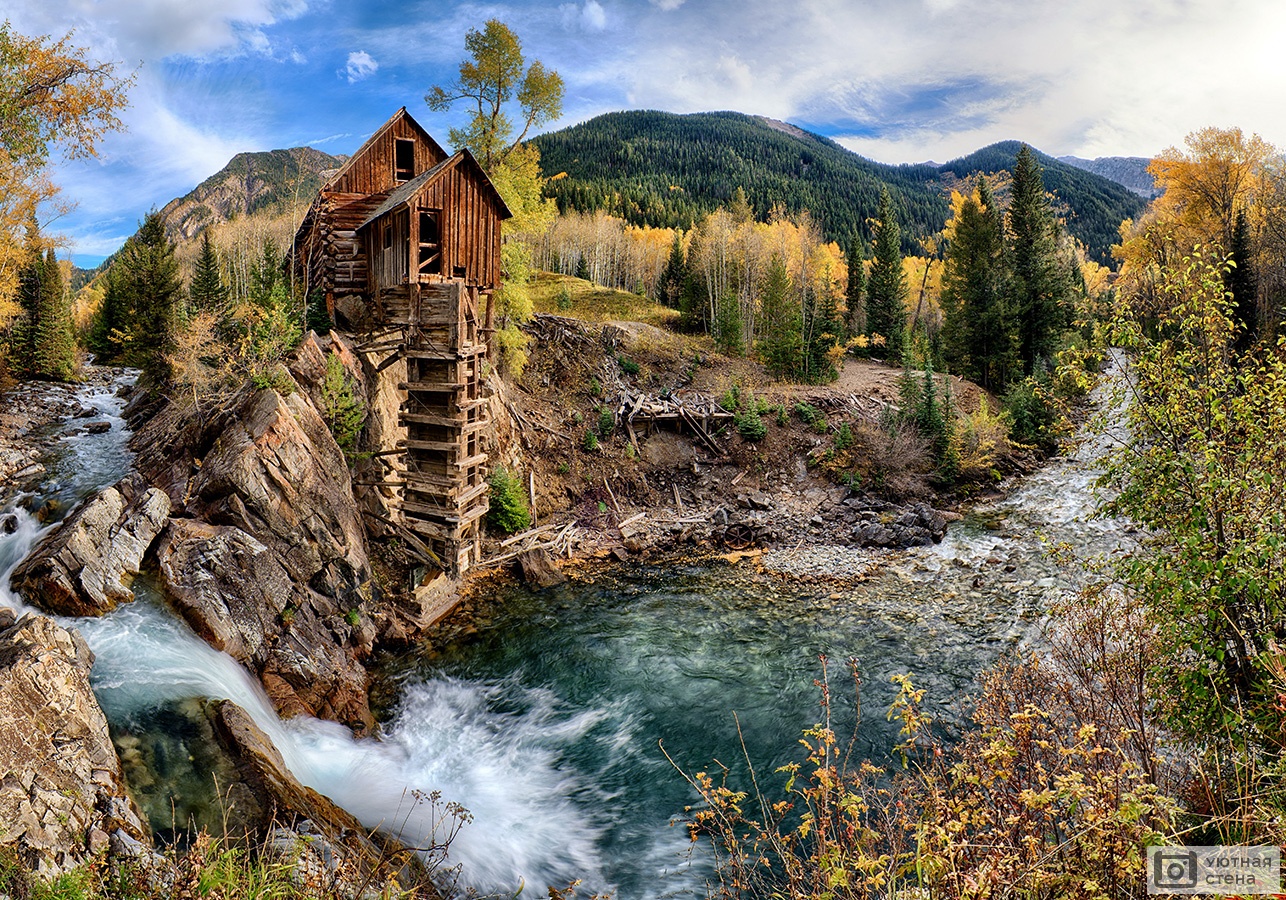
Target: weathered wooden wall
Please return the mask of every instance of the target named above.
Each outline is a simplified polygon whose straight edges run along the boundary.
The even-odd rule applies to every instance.
[[[403,114],[395,117],[365,145],[326,187],[328,191],[345,193],[349,192],[365,195],[388,192],[398,185],[394,177],[395,142],[398,138],[416,140],[414,174],[424,172],[446,159],[448,154]]]
[[[413,208],[441,210],[439,220],[444,257],[441,275],[463,277],[467,283],[486,289],[499,288],[501,276],[500,253],[500,210],[491,192],[479,182],[479,174],[461,162],[431,183],[413,202]],[[418,243],[418,217],[413,217],[413,242]]]

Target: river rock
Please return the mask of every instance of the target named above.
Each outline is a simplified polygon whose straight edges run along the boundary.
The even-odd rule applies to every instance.
[[[164,533],[156,548],[162,586],[172,604],[206,642],[236,658],[259,676],[279,712],[288,717],[303,713],[337,720],[364,731],[374,723],[366,700],[367,674],[350,649],[352,629],[339,602],[296,581],[287,570],[279,554],[253,536],[233,526],[217,526],[196,520],[174,519]]]
[[[377,887],[392,876],[405,888],[424,880],[425,873],[418,856],[393,839],[364,827],[356,818],[313,789],[302,785],[286,766],[278,749],[243,708],[227,700],[211,704],[211,717],[221,744],[235,758],[240,779],[239,804],[228,813],[236,819],[236,830],[250,834],[293,863],[298,854],[297,879],[322,881],[339,889],[341,896],[354,896],[356,887]]]
[[[85,863],[94,854],[109,847],[119,834],[122,842],[145,846],[149,838],[125,788],[120,765],[109,736],[107,721],[90,688],[89,673],[94,657],[80,635],[43,616],[29,615],[17,621],[13,611],[0,607],[0,774],[0,846],[10,847],[27,867],[48,878]]]
[[[144,556],[165,523],[172,507],[165,492],[149,487],[135,474],[86,502],[45,539],[12,574],[11,583],[32,604],[52,614],[72,616],[101,615],[132,598],[130,583],[140,570]]]

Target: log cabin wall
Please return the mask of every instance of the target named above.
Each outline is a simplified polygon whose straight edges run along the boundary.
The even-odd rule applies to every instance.
[[[498,289],[501,279],[500,250],[501,210],[493,191],[486,188],[480,180],[480,171],[462,161],[431,182],[412,202],[412,209],[437,212],[442,255],[441,276],[462,278],[469,284],[488,290]],[[416,240],[418,240],[418,215],[412,217]]]

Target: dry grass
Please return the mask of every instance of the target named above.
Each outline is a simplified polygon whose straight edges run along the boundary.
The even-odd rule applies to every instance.
[[[546,272],[539,272],[529,288],[534,311],[566,316],[592,322],[625,321],[639,322],[661,327],[672,326],[679,318],[678,312],[638,295],[624,291],[599,287],[582,279]],[[560,308],[559,302],[565,291],[571,305]]]

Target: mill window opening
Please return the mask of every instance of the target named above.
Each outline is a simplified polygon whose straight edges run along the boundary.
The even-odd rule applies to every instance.
[[[419,210],[419,239],[418,272],[423,275],[437,275],[442,273],[442,250],[438,210]]]
[[[413,140],[395,139],[395,181],[402,182],[410,180],[414,175],[415,142]]]

